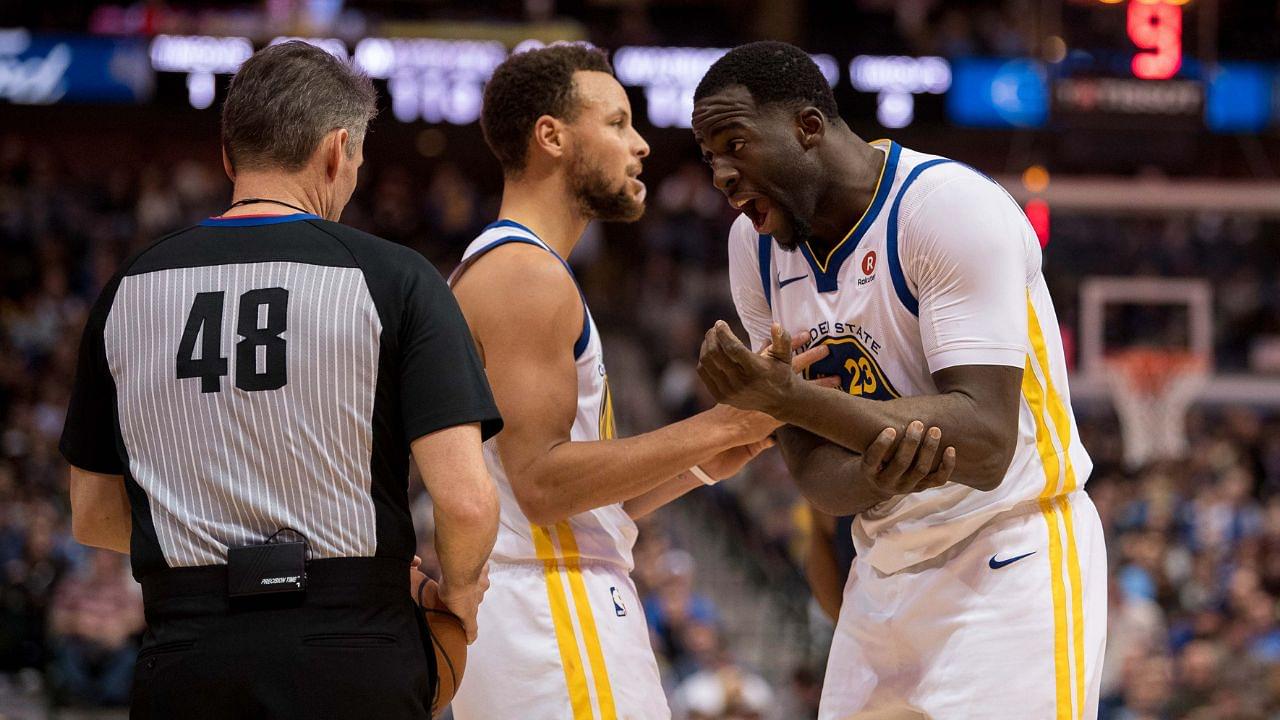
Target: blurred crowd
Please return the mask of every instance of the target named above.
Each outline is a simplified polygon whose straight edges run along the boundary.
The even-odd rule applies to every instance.
[[[222,211],[230,187],[215,164],[186,161],[107,166],[12,134],[0,139],[0,715],[5,694],[44,698],[57,705],[110,706],[126,703],[137,640],[142,627],[141,597],[123,556],[79,547],[70,536],[65,464],[56,451],[80,330],[97,292],[122,259],[166,232]],[[1116,720],[1280,718],[1280,417],[1242,407],[1192,411],[1188,423],[1192,452],[1188,460],[1125,472],[1115,418],[1105,409],[1080,414],[1081,433],[1098,466],[1088,487],[1109,534],[1111,611],[1101,717]],[[732,319],[723,237],[732,216],[700,165],[688,163],[651,182],[650,212],[635,226],[592,227],[572,259],[605,337],[620,427],[634,433],[689,415],[707,404],[693,368],[702,331],[716,318]],[[726,621],[736,600],[699,580],[708,576],[662,510],[643,524],[635,574],[674,710],[688,720],[789,720],[814,716],[822,665],[755,667],[735,652],[744,630]],[[1100,261],[1108,272],[1205,275],[1221,279],[1218,338],[1225,361],[1244,367],[1251,333],[1276,329],[1276,268],[1256,260],[1274,251],[1275,228],[1247,218],[1187,217],[1142,220],[1080,218],[1056,223],[1045,266],[1065,327],[1073,325],[1074,284]],[[496,212],[496,196],[454,165],[437,162],[427,178],[374,157],[343,220],[350,224],[418,249],[447,274],[464,246]],[[807,515],[776,454],[769,452],[740,477],[717,488],[719,508],[730,502],[760,541],[800,567],[809,529]],[[428,499],[420,492],[415,514],[421,524],[422,554],[430,560]],[[815,620],[814,643],[831,626]]]

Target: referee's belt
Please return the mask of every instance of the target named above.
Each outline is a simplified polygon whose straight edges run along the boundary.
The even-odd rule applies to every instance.
[[[409,560],[387,557],[356,557],[352,558],[330,558],[306,561],[307,597],[321,596],[340,597],[356,603],[408,597]],[[179,600],[201,600],[187,609],[192,612],[217,612],[230,607],[227,595],[228,579],[226,564],[163,569],[140,578],[145,606],[150,609]]]

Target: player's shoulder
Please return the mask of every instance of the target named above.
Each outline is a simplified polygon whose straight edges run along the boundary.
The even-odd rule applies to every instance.
[[[905,195],[926,195],[944,187],[954,191],[999,191],[999,186],[989,177],[965,163],[943,156],[901,148],[896,169],[899,191]]]
[[[496,313],[506,320],[521,318],[531,322],[541,316],[551,317],[563,312],[581,313],[581,302],[576,283],[566,263],[526,231],[490,227],[483,232],[473,241],[464,254],[464,268],[461,275],[453,279],[454,290],[470,317],[472,313],[487,314]]]
[[[486,290],[499,294],[539,291],[547,287],[561,289],[575,287],[573,278],[566,264],[555,253],[528,234],[514,231],[496,232],[487,230],[475,239],[463,255],[468,266],[463,277],[475,280],[484,279]]]
[[[958,206],[967,207],[980,212],[1001,212],[1012,207],[1010,196],[995,180],[967,164],[945,157],[901,148],[896,171],[897,181],[895,204],[899,205],[902,217],[918,219],[935,216],[939,222],[946,224],[950,212]]]

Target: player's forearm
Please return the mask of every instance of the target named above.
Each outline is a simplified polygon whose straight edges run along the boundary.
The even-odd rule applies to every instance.
[[[77,542],[83,545],[114,551],[126,555],[130,554],[131,522],[127,517],[121,522],[91,527],[87,527],[73,518],[73,534]]]
[[[825,613],[834,621],[838,618],[843,598],[840,570],[832,545],[833,539],[815,527],[810,536],[809,548],[804,563],[806,577],[809,583],[814,598]]]
[[[523,510],[530,521],[536,524],[553,524],[570,516],[596,508],[629,501],[649,493],[694,465],[707,460],[725,450],[753,440],[740,429],[718,422],[709,411],[648,433],[615,440],[563,442],[538,457],[525,468],[512,474],[512,483]]]
[[[70,471],[69,486],[72,511],[72,529],[74,538],[81,544],[129,554],[132,527],[130,507],[124,484],[123,477],[99,474],[72,467]]]
[[[470,482],[440,498],[433,497],[433,513],[435,521],[435,544],[443,578],[455,586],[469,585],[478,581],[484,564],[488,560],[495,542],[499,519],[499,502],[492,482],[486,472],[483,477]]]
[[[801,428],[785,426],[777,431],[778,442],[788,468],[801,492],[811,504],[828,515],[856,515],[886,500],[889,496],[882,494],[863,477],[863,468],[859,455]]]
[[[978,399],[959,392],[876,401],[797,382],[789,390],[786,400],[769,412],[779,420],[804,429],[857,453],[863,453],[885,427],[894,427],[901,433],[912,420],[919,420],[929,427],[938,427],[956,451],[956,466],[951,480],[982,490],[992,489],[1000,483],[1011,459],[1012,445],[1001,428],[993,427],[978,410]]]
[[[686,471],[662,483],[653,489],[641,495],[624,502],[624,508],[630,517],[634,519],[642,518],[668,503],[699,487],[703,487],[703,482],[690,472]]]

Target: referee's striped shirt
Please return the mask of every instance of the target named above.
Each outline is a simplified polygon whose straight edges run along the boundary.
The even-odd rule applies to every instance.
[[[502,426],[468,329],[451,293],[435,269],[416,252],[309,214],[211,218],[166,237],[129,260],[107,286],[89,316],[60,449],[71,464],[94,473],[123,474],[133,513],[132,556],[135,577],[165,568],[225,564],[227,546],[261,542],[282,526],[297,529],[308,538],[312,558],[386,556],[410,559],[415,543],[406,494],[410,441],[444,427],[480,421],[486,439]]]

